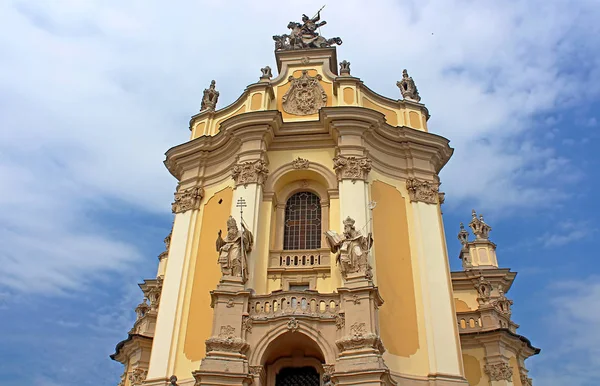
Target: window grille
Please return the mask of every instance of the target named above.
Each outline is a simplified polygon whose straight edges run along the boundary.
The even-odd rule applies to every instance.
[[[285,210],[284,237],[284,241],[283,250],[289,250],[318,249],[321,247],[321,211],[320,198],[316,195],[310,192],[300,192],[291,196],[287,201]]]

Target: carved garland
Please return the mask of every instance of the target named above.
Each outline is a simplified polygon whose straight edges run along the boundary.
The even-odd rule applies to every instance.
[[[409,178],[406,182],[406,186],[409,194],[410,202],[422,202],[430,204],[436,204],[440,201],[439,190],[439,184],[414,178]]]
[[[255,183],[262,185],[266,180],[268,176],[269,171],[266,164],[263,160],[258,160],[254,161],[250,161],[239,163],[234,165],[232,169],[232,178],[234,179],[236,186],[241,185],[247,186],[248,184]]]
[[[333,160],[333,167],[336,173],[338,180],[349,179],[353,181],[360,180],[366,180],[368,173],[372,170],[371,161],[366,157],[346,157],[338,155]]]
[[[492,381],[498,381],[503,380],[512,381],[513,371],[509,364],[505,363],[495,363],[493,364],[486,364],[484,370],[489,376]]]
[[[172,204],[172,213],[181,213],[185,212],[189,210],[198,209],[200,205],[200,202],[204,195],[204,191],[202,187],[195,187],[189,188],[182,191],[178,190],[174,195],[174,201]]]
[[[308,168],[310,163],[309,160],[298,157],[298,158],[293,161],[292,164],[293,168],[296,169],[306,169]]]
[[[248,343],[242,339],[235,336],[235,328],[230,325],[221,326],[219,335],[216,337],[213,336],[206,340],[206,349],[207,353],[213,351],[235,352],[239,352],[243,353],[247,351],[249,347]]]
[[[146,379],[147,375],[147,370],[138,367],[133,370],[129,375],[129,380],[131,385],[134,386],[141,385],[144,380]]]

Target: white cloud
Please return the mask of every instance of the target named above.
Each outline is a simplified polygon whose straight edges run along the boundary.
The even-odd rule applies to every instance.
[[[543,385],[552,386],[570,385],[575,386],[588,386],[597,385],[600,380],[600,333],[598,329],[600,322],[600,277],[590,277],[584,280],[560,282],[548,290],[547,297],[551,299],[546,326],[553,334],[551,341],[552,346],[545,348],[543,355],[534,362],[535,383]]]
[[[587,222],[581,222],[577,223],[571,220],[566,220],[557,224],[554,230],[547,232],[538,238],[538,240],[543,246],[547,248],[564,246],[576,241],[582,240],[590,237],[598,231],[595,227]]]
[[[117,240],[105,229],[99,229],[95,218],[82,216],[88,209],[117,200],[136,209],[167,214],[175,182],[162,165],[164,150],[188,139],[187,121],[198,110],[202,91],[213,77],[221,94],[220,107],[236,99],[246,85],[259,79],[259,68],[274,63],[272,35],[286,32],[286,22],[323,5],[315,0],[286,6],[279,2],[237,1],[234,12],[226,2],[189,2],[172,7],[161,2],[79,1],[37,2],[14,1],[0,4],[1,23],[12,33],[0,36],[3,60],[0,64],[0,149],[2,186],[11,187],[0,198],[4,226],[0,238],[8,251],[0,255],[11,271],[3,283],[17,289],[43,290],[74,288],[88,273],[91,277],[136,259],[136,241]],[[356,0],[327,4],[322,17],[329,22],[321,33],[344,38],[337,55],[352,62],[352,73],[378,92],[396,98],[400,96],[395,84],[403,68],[408,68],[432,114],[430,130],[449,137],[457,152],[443,174],[443,189],[448,193],[449,203],[467,200],[488,213],[493,209],[506,213],[524,206],[549,205],[568,196],[568,191],[549,181],[571,182],[579,177],[575,165],[538,139],[542,136],[531,128],[539,115],[573,104],[598,92],[597,49],[578,62],[584,73],[569,67],[579,51],[591,48],[600,28],[594,21],[600,15],[595,2],[537,1],[506,4],[488,1],[424,1],[366,3]]]

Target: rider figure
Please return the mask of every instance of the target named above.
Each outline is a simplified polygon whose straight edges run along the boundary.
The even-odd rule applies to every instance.
[[[308,35],[313,38],[317,37],[319,35],[316,31],[318,28],[326,24],[326,21],[319,22],[320,18],[320,10],[315,17],[311,19],[305,14],[302,15],[302,20],[303,24],[301,28],[303,35]]]

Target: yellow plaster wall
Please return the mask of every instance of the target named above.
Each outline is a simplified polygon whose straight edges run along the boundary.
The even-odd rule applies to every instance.
[[[484,380],[484,374],[482,368],[483,359],[482,354],[473,350],[469,350],[468,352],[464,352],[462,356],[465,373],[465,376],[470,386],[474,386],[487,385]]]
[[[471,310],[467,304],[467,303],[463,301],[456,298],[454,298],[456,312],[466,312],[471,311]]]
[[[470,311],[476,311],[479,307],[477,300],[477,293],[474,287],[472,290],[455,290],[453,291],[456,309],[457,312]],[[463,308],[466,307],[466,309],[459,309],[459,307]]]
[[[251,98],[250,106],[250,110],[254,111],[262,109],[261,108],[262,104],[262,100],[263,94],[261,93],[254,93]]]
[[[254,266],[254,270],[253,274],[255,278],[255,290],[257,294],[265,294],[270,292],[267,274],[270,239],[271,234],[270,229],[270,225],[275,213],[273,211],[273,206],[271,201],[263,201],[260,203],[259,214],[259,228],[255,236],[256,242],[251,257],[256,260]]]
[[[380,112],[385,115],[385,118],[388,124],[392,126],[398,126],[398,115],[396,111],[389,109],[377,104],[363,96],[362,101],[362,106]]]
[[[202,208],[201,226],[196,228],[193,240],[198,240],[198,247],[189,272],[191,283],[190,291],[186,294],[184,315],[181,327],[182,332],[179,353],[175,369],[177,374],[185,375],[197,368],[201,359],[205,356],[205,340],[211,335],[212,323],[212,310],[210,306],[210,291],[215,289],[221,275],[217,260],[217,254],[215,250],[215,242],[218,230],[224,228],[231,209],[233,191],[231,187],[222,188],[211,195],[207,190],[208,199]]]
[[[292,83],[288,81],[287,82],[275,88],[276,92],[277,108],[282,114],[283,121],[296,120],[318,120],[318,113],[304,116],[299,116],[286,113],[283,109],[282,102],[282,98],[289,89]],[[323,88],[327,96],[326,106],[328,107],[336,105],[333,93],[333,84],[323,75],[321,67],[317,69],[313,68],[314,69],[307,69],[309,76],[313,77],[319,74],[323,77],[319,82]],[[292,76],[295,78],[301,77],[303,69],[297,69],[292,72]]]
[[[343,100],[345,104],[349,105],[353,105],[355,102],[355,94],[356,92],[354,88],[350,87],[344,87],[343,90]]]
[[[376,244],[376,256],[377,280],[380,292],[385,301],[380,310],[381,336],[387,350],[392,354],[405,357],[415,354],[419,347],[419,336],[412,266],[406,210],[404,199],[396,188],[380,181],[374,181],[371,187],[372,199],[378,203],[374,217],[374,234],[377,239]]]
[[[409,114],[409,126],[416,129],[420,129],[422,128],[421,123],[420,114],[414,111],[410,111]]]

